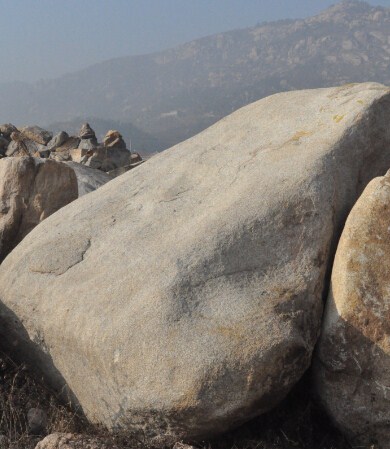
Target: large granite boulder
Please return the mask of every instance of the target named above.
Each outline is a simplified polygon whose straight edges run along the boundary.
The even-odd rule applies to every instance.
[[[383,449],[388,449],[390,440],[390,236],[390,171],[385,177],[377,178],[372,181],[357,202],[349,216],[337,249],[333,270],[330,291],[325,311],[322,333],[315,359],[315,377],[317,390],[327,410],[335,422],[350,438],[354,445],[358,443]]]
[[[207,437],[237,425],[272,408],[287,394],[309,365],[320,328],[325,274],[344,219],[368,182],[390,166],[390,135],[387,128],[390,116],[390,92],[385,86],[370,83],[333,88],[277,94],[245,107],[196,136],[150,159],[146,163],[67,206],[36,227],[0,265],[0,341],[22,359],[35,365],[58,391],[66,392],[91,420],[115,428],[140,430],[148,436],[165,433],[193,439]]]
[[[77,181],[74,171],[65,165],[52,161],[28,157],[0,159],[0,261],[40,222],[65,205],[77,198]]]
[[[110,175],[99,170],[93,169],[76,162],[70,161],[65,163],[74,170],[77,178],[78,186],[78,193],[79,197],[91,192],[97,189],[114,178]]]

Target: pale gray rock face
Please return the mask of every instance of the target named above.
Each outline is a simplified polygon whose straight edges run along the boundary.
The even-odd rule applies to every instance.
[[[374,179],[367,187],[350,213],[337,249],[333,270],[330,291],[325,311],[322,332],[315,358],[314,368],[316,389],[331,417],[349,437],[354,447],[377,447],[381,449],[388,449],[390,439],[390,319],[389,308],[390,276],[390,172],[384,177]]]
[[[70,202],[77,198],[77,181],[74,171],[62,164],[52,161],[28,157],[19,157],[17,158],[5,158],[0,160],[0,261],[39,223],[53,213]]]
[[[29,139],[41,145],[45,145],[51,140],[53,136],[51,132],[45,130],[37,126],[29,126],[27,127],[21,128],[20,130],[24,136],[25,136]]]
[[[337,239],[343,222],[367,182],[390,167],[390,90],[382,85],[368,83],[274,95],[239,110],[202,133],[154,157],[141,166],[63,208],[32,231],[0,266],[1,303],[0,308],[0,341],[39,368],[57,390],[66,388],[90,420],[112,427],[143,430],[147,436],[162,434],[177,435],[179,439],[200,439],[222,432],[272,408],[284,397],[308,367],[320,328],[325,273],[330,261],[330,249]]]
[[[77,177],[78,187],[78,193],[79,197],[91,192],[97,189],[108,182],[113,179],[113,177],[99,170],[93,169],[76,162],[64,162],[74,170]]]

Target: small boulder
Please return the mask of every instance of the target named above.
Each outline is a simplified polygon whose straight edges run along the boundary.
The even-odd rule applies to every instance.
[[[37,126],[27,126],[29,127],[24,127],[20,130],[23,135],[32,141],[42,145],[45,145],[52,139],[53,135],[52,133]]]
[[[96,136],[94,130],[90,127],[89,123],[84,123],[81,128],[79,132],[79,137],[82,139],[96,139]]]
[[[64,131],[62,131],[58,133],[48,142],[47,147],[49,150],[54,151],[62,145],[68,140],[69,140],[69,135]]]
[[[117,131],[115,130],[109,130],[106,134],[103,140],[103,142],[104,146],[109,147],[114,147],[126,149],[126,145],[121,134]]]
[[[78,434],[64,433],[54,433],[47,436],[41,441],[37,445],[34,449],[120,449],[116,445],[111,442],[107,442],[103,440],[96,437],[91,437],[83,435]]]
[[[43,433],[46,429],[48,422],[48,418],[46,413],[42,409],[38,408],[30,408],[27,414],[27,420],[29,432],[34,435],[39,435]]]

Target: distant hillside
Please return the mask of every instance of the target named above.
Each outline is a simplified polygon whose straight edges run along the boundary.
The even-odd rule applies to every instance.
[[[55,121],[68,121],[80,116],[90,116],[132,124],[146,133],[144,146],[148,147],[147,139],[151,136],[158,140],[157,149],[163,149],[198,132],[239,107],[273,93],[286,90],[337,85],[351,82],[372,81],[390,84],[390,8],[374,7],[362,2],[344,1],[317,16],[303,20],[292,20],[261,24],[252,28],[228,32],[200,39],[160,53],[110,60],[58,79],[44,81],[31,85],[21,83],[0,85],[0,121],[12,121],[16,123],[38,123],[46,126]]]

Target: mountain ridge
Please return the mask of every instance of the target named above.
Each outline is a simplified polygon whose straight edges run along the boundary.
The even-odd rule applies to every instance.
[[[110,59],[52,80],[43,80],[34,84],[0,85],[0,121],[35,122],[47,126],[51,123],[72,121],[76,117],[92,117],[130,123],[159,141],[161,150],[195,134],[241,106],[276,92],[306,88],[326,87],[350,82],[373,81],[390,84],[390,8],[370,5],[364,2],[343,1],[312,17],[304,19],[291,19],[267,22],[250,27],[204,37],[161,52]]]

